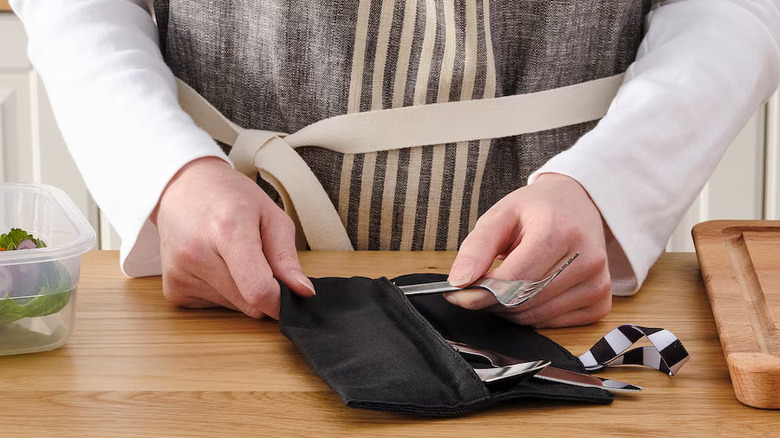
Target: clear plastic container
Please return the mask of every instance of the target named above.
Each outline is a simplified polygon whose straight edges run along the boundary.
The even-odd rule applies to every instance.
[[[0,251],[0,356],[50,350],[61,346],[69,339],[74,327],[76,297],[82,255],[94,247],[96,239],[94,231],[80,211],[65,193],[54,187],[41,184],[0,183],[0,234],[8,233],[11,228],[20,228],[46,243],[46,248]]]

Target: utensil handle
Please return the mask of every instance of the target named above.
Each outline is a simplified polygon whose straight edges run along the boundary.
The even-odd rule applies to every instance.
[[[450,285],[447,281],[439,281],[441,282],[436,282],[412,285],[398,286],[401,291],[407,296],[416,295],[440,293],[451,292],[461,290],[463,289],[461,288]]]

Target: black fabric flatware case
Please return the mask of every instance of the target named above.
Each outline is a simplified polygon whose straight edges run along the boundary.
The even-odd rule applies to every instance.
[[[612,395],[603,389],[578,387],[534,378],[507,385],[487,386],[481,381],[470,364],[447,343],[446,339],[496,351],[523,360],[549,359],[555,367],[586,373],[580,361],[564,348],[530,328],[518,326],[488,312],[467,310],[451,304],[438,294],[407,297],[392,283],[401,285],[445,280],[442,274],[412,274],[392,280],[357,277],[313,279],[317,295],[310,298],[301,298],[282,285],[282,302],[279,323],[280,330],[291,341],[317,374],[351,407],[432,416],[456,416],[487,408],[498,401],[518,399],[539,399],[606,404],[612,402]]]

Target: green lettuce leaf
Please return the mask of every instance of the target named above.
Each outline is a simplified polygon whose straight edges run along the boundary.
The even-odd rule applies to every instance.
[[[38,248],[45,247],[47,246],[43,241],[37,238],[25,231],[19,228],[12,228],[8,233],[0,235],[0,247],[6,250],[15,250],[20,242],[25,239],[29,239],[33,241]]]
[[[41,317],[56,313],[63,309],[70,302],[72,284],[70,276],[64,266],[57,262],[50,262],[41,267],[44,271],[41,277],[39,293],[31,298],[14,298],[7,294],[0,299],[0,325],[7,324],[25,318]]]
[[[70,302],[72,281],[68,272],[59,262],[47,262],[40,265],[42,272],[38,282],[29,293],[32,297],[11,297],[9,293],[0,298],[0,325],[7,324],[27,317],[31,318],[45,316],[56,313],[63,309]],[[31,234],[19,228],[12,228],[8,233],[0,235],[0,246],[6,250],[14,250],[22,240],[29,239],[33,241],[38,248],[46,247],[45,243]],[[17,291],[17,293],[28,293],[27,291]]]

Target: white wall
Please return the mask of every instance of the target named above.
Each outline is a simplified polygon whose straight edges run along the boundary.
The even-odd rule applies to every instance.
[[[766,118],[767,124],[766,129],[765,175],[764,198],[764,218],[776,220],[780,219],[780,91],[767,103]]]

